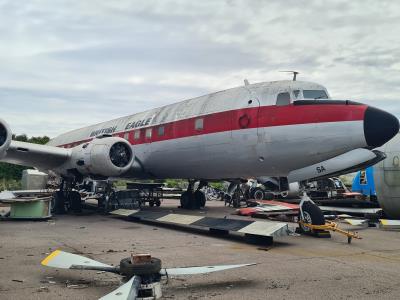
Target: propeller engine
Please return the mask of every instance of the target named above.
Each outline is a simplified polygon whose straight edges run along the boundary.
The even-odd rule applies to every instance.
[[[147,294],[149,285],[155,283],[159,283],[162,276],[178,276],[202,274],[255,265],[254,263],[248,264],[224,265],[192,267],[170,268],[161,268],[161,262],[158,258],[153,258],[149,255],[139,255],[128,258],[122,259],[119,266],[113,266],[106,264],[78,255],[58,250],[56,250],[46,257],[40,264],[50,267],[67,269],[88,270],[104,271],[118,274],[127,277],[128,281],[115,290],[100,299],[105,300],[117,299],[132,300],[137,299],[143,293]],[[161,294],[161,290],[158,292]]]
[[[10,145],[12,137],[12,134],[10,129],[8,125],[4,120],[0,119],[0,158],[2,158],[4,156]]]
[[[117,137],[105,137],[101,138],[97,138],[87,143],[78,146],[72,150],[72,160],[75,165],[74,167],[83,175],[98,175],[107,177],[118,176],[128,171],[133,164],[134,156],[131,145],[124,139]]]

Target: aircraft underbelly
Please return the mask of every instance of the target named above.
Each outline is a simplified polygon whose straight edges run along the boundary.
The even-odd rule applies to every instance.
[[[348,121],[348,122],[324,123],[303,124],[267,127],[247,129],[200,135],[165,141],[133,146],[134,152],[137,157],[142,163],[146,172],[158,178],[197,178],[210,179],[267,176],[285,176],[292,170],[304,167],[330,158],[356,148],[365,146],[365,138],[354,139],[355,136],[362,136],[363,128],[363,121]]]

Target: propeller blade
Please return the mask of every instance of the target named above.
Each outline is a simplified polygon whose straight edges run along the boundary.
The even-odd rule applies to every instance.
[[[115,269],[115,267],[106,264],[78,255],[66,252],[60,250],[56,250],[49,255],[41,262],[42,265],[56,268],[71,269],[79,269],[96,270],[100,270],[111,271]]]
[[[141,278],[138,276],[133,276],[129,281],[122,285],[117,289],[99,299],[100,300],[114,300],[118,299],[125,300],[134,300],[136,299],[138,295],[138,291],[141,284]]]
[[[166,269],[162,269],[160,273],[162,275],[191,275],[202,274],[220,271],[236,268],[237,268],[256,265],[256,263],[252,263],[248,264],[226,265],[207,266],[193,267],[174,268]]]

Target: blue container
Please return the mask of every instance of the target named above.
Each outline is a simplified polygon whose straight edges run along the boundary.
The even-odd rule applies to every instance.
[[[374,182],[373,173],[373,167],[369,167],[365,170],[363,170],[359,171],[353,180],[352,187],[352,191],[361,193],[366,196],[376,196],[375,186]]]

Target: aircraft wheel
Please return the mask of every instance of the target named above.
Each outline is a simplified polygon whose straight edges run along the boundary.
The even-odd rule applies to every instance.
[[[181,208],[188,209],[192,208],[191,207],[192,193],[186,191],[181,195],[180,200]]]
[[[253,199],[257,200],[260,201],[258,200],[263,200],[265,198],[265,194],[263,189],[259,187],[257,187],[253,189],[251,193]]]
[[[151,261],[147,263],[142,263],[132,264],[131,259],[132,258],[125,258],[120,261],[120,273],[130,278],[135,275],[147,275],[156,274],[160,272],[161,268],[161,260],[157,258],[151,258]]]
[[[79,193],[75,191],[73,191],[69,193],[69,200],[71,209],[76,213],[80,213],[82,210],[82,201],[81,197]]]
[[[63,214],[66,212],[65,209],[65,201],[64,194],[62,191],[58,191],[53,194],[52,205],[52,211],[56,214]]]
[[[302,221],[309,224],[318,225],[324,225],[325,223],[325,218],[320,208],[312,202],[308,201],[304,202],[302,207],[304,219]],[[301,230],[306,233],[311,232],[311,228],[301,225],[300,226]],[[301,219],[301,215],[299,212],[299,219]]]
[[[155,203],[157,207],[160,207],[161,205],[161,201],[159,200],[158,199]]]
[[[204,193],[201,191],[197,190],[194,192],[194,196],[195,204],[196,208],[205,207],[206,201],[206,197]]]

